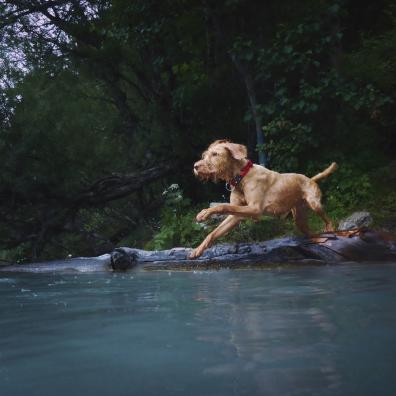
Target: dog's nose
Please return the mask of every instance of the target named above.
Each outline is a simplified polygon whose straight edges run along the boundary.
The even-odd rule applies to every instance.
[[[194,166],[194,170],[198,170],[200,165],[200,162],[199,161],[195,163]]]

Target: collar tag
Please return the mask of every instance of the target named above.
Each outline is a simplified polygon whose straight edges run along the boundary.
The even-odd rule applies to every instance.
[[[247,164],[244,166],[240,172],[240,174],[234,177],[228,182],[226,184],[226,188],[228,191],[232,191],[241,181],[243,178],[249,171],[253,166],[253,162],[250,160],[248,160]]]

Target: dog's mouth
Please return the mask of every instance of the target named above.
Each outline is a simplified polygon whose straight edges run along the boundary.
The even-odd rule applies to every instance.
[[[215,172],[208,170],[204,169],[206,170],[199,169],[201,170],[194,169],[193,171],[195,176],[200,180],[203,181],[213,181],[216,179],[215,174]]]

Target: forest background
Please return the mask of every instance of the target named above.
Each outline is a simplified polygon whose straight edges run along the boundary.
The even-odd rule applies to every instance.
[[[250,158],[280,172],[300,172],[312,176],[336,160],[340,169],[321,184],[328,212],[336,221],[355,210],[370,210],[377,226],[396,232],[396,118],[395,103],[396,73],[396,4],[394,0],[361,1],[353,0],[92,0],[0,0],[0,243],[0,259],[4,261],[25,261],[82,255],[89,256],[105,253],[117,246],[156,248],[196,245],[213,225],[199,225],[194,220],[195,213],[210,202],[228,200],[228,194],[223,185],[202,184],[193,177],[192,165],[212,140],[226,138],[248,145]],[[295,233],[291,221],[266,218],[258,224],[246,222],[230,235],[227,240],[257,240]],[[312,218],[312,225],[319,230],[319,222]]]

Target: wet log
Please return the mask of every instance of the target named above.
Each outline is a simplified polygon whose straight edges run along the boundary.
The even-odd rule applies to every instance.
[[[200,258],[193,260],[188,259],[192,248],[176,248],[159,251],[149,251],[125,247],[115,249],[111,253],[96,257],[77,258],[60,261],[2,266],[0,271],[17,272],[53,272],[57,271],[66,272],[74,271],[81,272],[95,272],[140,270],[199,270],[229,268],[233,269],[266,268],[282,266],[291,266],[339,264],[350,262],[396,262],[396,236],[387,233],[366,228],[362,228],[349,231],[340,231],[332,233],[324,233],[312,238],[296,238],[288,237],[255,243],[221,244],[214,246],[206,251]]]

